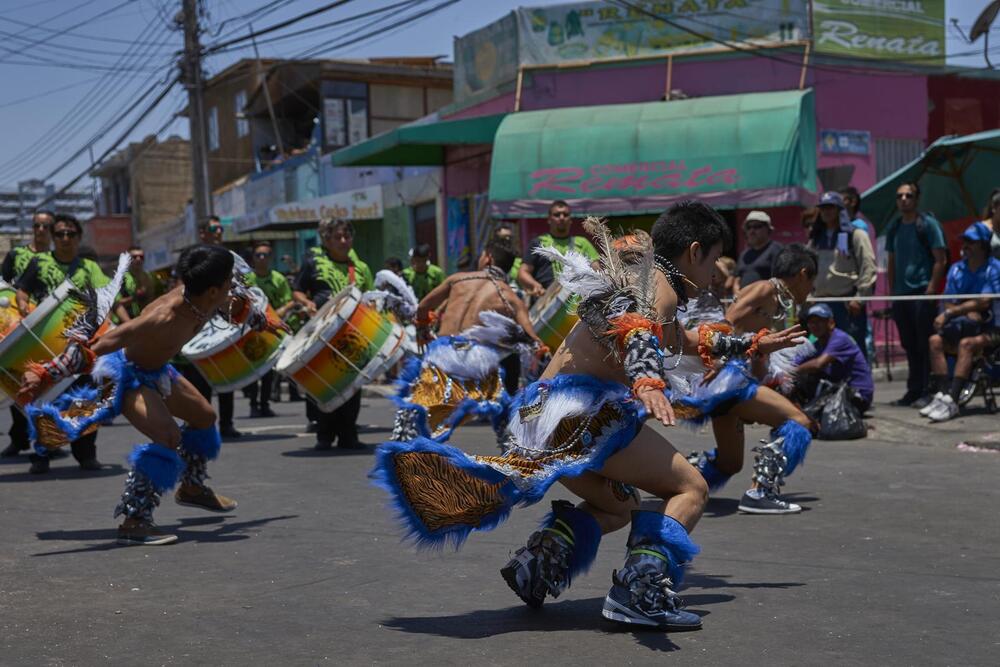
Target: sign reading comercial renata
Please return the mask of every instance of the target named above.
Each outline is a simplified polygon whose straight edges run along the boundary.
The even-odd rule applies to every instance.
[[[909,62],[926,65],[944,65],[946,53],[945,26],[945,0],[816,0],[813,5],[814,42],[818,53]]]

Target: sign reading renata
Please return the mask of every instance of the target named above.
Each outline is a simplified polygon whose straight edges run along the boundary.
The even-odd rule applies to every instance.
[[[892,60],[930,65],[944,65],[946,52],[945,33],[945,0],[817,0],[813,5],[814,39],[817,52],[858,57]]]
[[[711,164],[690,165],[684,160],[672,160],[623,164],[594,164],[585,169],[581,167],[562,167],[539,169],[530,173],[531,184],[528,197],[548,197],[562,195],[567,197],[590,196],[615,196],[628,197],[640,194],[679,193],[697,190],[709,186],[714,190],[728,189],[740,182],[737,168],[717,168]]]

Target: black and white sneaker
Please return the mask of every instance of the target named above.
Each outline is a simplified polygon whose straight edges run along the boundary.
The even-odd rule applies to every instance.
[[[603,617],[617,623],[659,628],[670,631],[684,631],[701,629],[702,624],[701,619],[698,615],[681,609],[681,599],[671,588],[673,584],[665,574],[653,572],[636,577],[624,570],[613,572],[613,585],[606,597],[602,611]]]
[[[747,491],[743,494],[738,507],[739,511],[751,514],[788,514],[802,512],[802,506],[786,501],[776,494],[769,492],[762,488],[755,488]]]

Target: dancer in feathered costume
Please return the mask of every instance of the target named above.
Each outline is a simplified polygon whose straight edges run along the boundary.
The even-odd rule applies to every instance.
[[[478,271],[454,274],[424,297],[417,310],[418,338],[425,349],[423,357],[408,359],[397,383],[399,389],[395,399],[398,409],[391,441],[407,442],[419,437],[444,442],[459,424],[476,417],[488,418],[499,436],[506,424],[507,410],[510,398],[504,388],[501,360],[512,353],[520,354],[523,365],[537,364],[548,352],[532,328],[526,307],[504,280],[515,256],[508,241],[493,241],[481,253]],[[438,339],[430,340],[431,314],[446,301],[447,305],[439,321]]]
[[[751,333],[765,328],[783,330],[795,319],[795,307],[805,302],[812,290],[817,271],[816,254],[801,244],[790,244],[776,258],[772,279],[751,283],[741,291],[721,319],[738,334]],[[781,485],[804,458],[809,441],[797,426],[810,423],[805,415],[789,402],[782,404],[776,403],[777,413],[763,422],[773,427],[775,436],[784,435],[779,452],[774,442],[763,441],[753,450],[756,454],[751,486],[742,496],[738,508],[741,512],[755,514],[788,514],[800,512],[802,507],[780,496]],[[737,414],[717,412],[711,419],[716,448],[709,451],[693,452],[688,460],[702,472],[712,491],[720,489],[731,477],[742,470],[744,458],[744,422]],[[806,339],[797,346],[758,356],[751,363],[752,375],[787,396],[793,386],[795,359],[813,346]]]
[[[578,310],[581,320],[570,333],[539,380],[522,390],[512,402],[505,451],[500,456],[471,456],[458,449],[420,437],[409,443],[390,443],[379,448],[374,477],[392,495],[401,519],[417,542],[426,545],[461,544],[473,530],[489,530],[503,521],[515,505],[536,503],[557,480],[584,500],[577,507],[558,501],[540,529],[501,571],[509,586],[530,606],[541,606],[546,596],[558,596],[594,559],[602,535],[632,524],[625,565],[614,573],[602,614],[613,621],[672,629],[696,629],[701,618],[683,609],[674,589],[686,565],[699,550],[688,535],[700,518],[708,492],[705,481],[659,433],[642,425],[647,416],[673,426],[676,414],[690,420],[708,417],[715,408],[736,400],[747,418],[767,407],[771,396],[757,397],[756,384],[734,361],[722,367],[710,383],[697,374],[692,384],[678,360],[699,353],[712,359],[765,353],[795,344],[802,330],[740,337],[707,331],[700,341],[684,332],[675,320],[678,301],[685,300],[688,286],[705,286],[729,236],[727,224],[713,209],[695,201],[672,206],[653,226],[652,243],[644,236],[616,249],[604,224],[592,219],[585,226],[601,247],[600,271],[593,270],[586,259],[572,252],[559,256],[564,268],[560,280],[580,297]],[[659,497],[659,503],[642,509],[637,488]]]
[[[55,433],[69,439],[121,413],[152,442],[136,446],[129,458],[132,468],[115,515],[126,516],[118,531],[119,544],[167,544],[178,539],[159,530],[151,520],[160,495],[182,481],[175,498],[178,503],[216,511],[231,511],[237,503],[216,493],[205,485],[207,462],[217,457],[221,444],[214,411],[197,390],[167,363],[224,306],[229,320],[258,330],[283,328],[281,323],[268,320],[264,298],[254,299],[242,279],[243,272],[234,273],[234,254],[218,246],[196,246],[183,252],[176,267],[183,285],[149,304],[138,317],[94,338],[115,295],[98,292],[93,310],[66,333],[72,338],[64,354],[25,372],[18,400],[28,403],[52,383],[71,374],[90,372],[97,385],[58,404],[29,408],[28,415],[35,433]],[[173,419],[182,419],[187,425],[180,430]]]

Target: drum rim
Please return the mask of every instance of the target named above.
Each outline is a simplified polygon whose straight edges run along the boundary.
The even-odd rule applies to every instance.
[[[265,362],[253,369],[251,373],[235,383],[220,385],[215,385],[202,374],[199,367],[195,365],[196,370],[201,374],[203,379],[209,384],[216,393],[225,393],[235,391],[261,379],[266,373],[276,368],[276,364],[290,338],[286,336],[280,340],[279,346],[271,353]]]
[[[195,361],[214,355],[220,350],[231,346],[250,334],[259,333],[249,329],[244,331],[244,325],[229,323],[219,315],[213,315],[202,327],[181,349],[181,354],[190,360]],[[201,337],[203,332],[211,325],[214,329],[224,332],[222,338],[213,346],[200,352],[187,352],[188,347]],[[259,288],[251,287],[250,291],[259,303],[262,298],[264,303],[269,305],[266,296]],[[224,326],[212,324],[217,321],[221,322]],[[227,333],[226,329],[231,329]]]
[[[559,290],[553,292],[554,296],[540,308],[536,310],[533,306],[529,313],[529,318],[533,325],[542,319],[547,319],[556,312],[572,298],[572,292],[560,283],[552,283],[559,286]],[[539,299],[539,304],[549,295],[548,291]],[[552,309],[558,304],[558,308]]]
[[[32,328],[42,320],[52,314],[55,309],[66,300],[69,294],[76,286],[66,279],[51,293],[44,298],[26,317],[20,319],[12,331],[0,340],[0,355],[5,354],[8,350],[20,337],[13,334],[21,328],[28,329]]]
[[[328,300],[313,318],[319,319],[321,314],[326,315],[325,311],[332,310],[337,305],[335,317],[323,325],[324,329],[317,333],[315,328],[308,333],[311,338],[315,333],[318,337],[310,343],[301,353],[284,365],[284,356],[291,353],[292,343],[288,344],[275,366],[276,373],[291,374],[300,370],[318,354],[319,350],[325,346],[326,341],[334,337],[343,328],[344,324],[362,303],[362,293],[355,285],[349,285]],[[349,297],[355,304],[348,313],[342,312],[351,302],[340,304],[342,296]],[[338,323],[330,338],[318,336],[326,333],[326,329],[334,323]],[[293,341],[307,330],[309,322],[298,332],[288,339]],[[302,361],[303,357],[309,361]]]
[[[370,369],[392,365],[404,355],[403,343],[408,336],[402,326],[397,323],[392,323],[393,331],[378,351],[364,368],[363,371],[368,372]],[[344,391],[338,393],[336,397],[326,402],[322,402],[300,385],[299,388],[313,398],[319,408],[324,411],[332,411],[348,400],[356,391],[360,391],[368,381],[363,374],[359,374],[348,386]],[[392,349],[386,353],[386,349],[392,342]],[[346,398],[338,402],[339,398],[345,394]],[[374,365],[379,362],[378,366]]]

